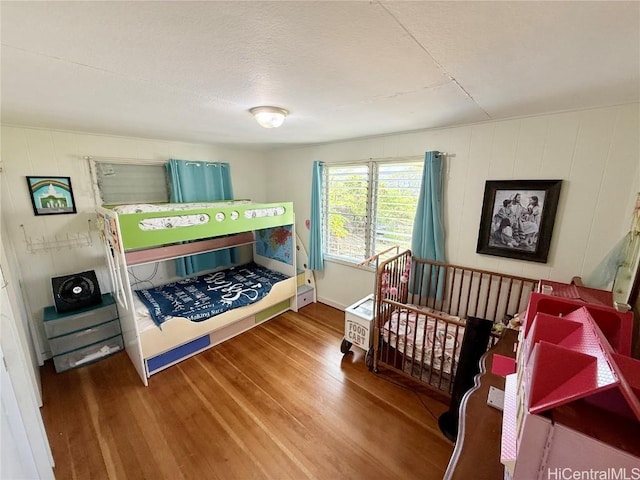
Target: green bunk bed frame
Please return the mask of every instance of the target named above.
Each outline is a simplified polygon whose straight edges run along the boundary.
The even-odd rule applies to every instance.
[[[170,211],[154,211],[134,213],[118,213],[114,207],[99,207],[97,211],[99,227],[103,241],[114,295],[117,299],[126,351],[145,385],[151,375],[178,362],[242,332],[289,309],[297,310],[296,259],[294,254],[290,265],[256,254],[254,231],[285,226],[291,226],[291,251],[296,252],[295,217],[292,203],[248,203],[244,201],[229,201],[197,205],[193,208]],[[271,294],[256,303],[220,314],[203,322],[190,322],[184,319],[163,323],[162,329],[157,328],[139,331],[128,270],[132,266],[248,244],[254,244],[253,253],[255,262],[291,277],[275,285]],[[172,228],[142,229],[145,222],[154,219],[165,220],[184,216],[199,216],[200,224]]]

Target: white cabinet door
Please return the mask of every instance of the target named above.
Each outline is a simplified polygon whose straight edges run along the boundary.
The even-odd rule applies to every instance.
[[[40,396],[35,383],[33,367],[30,355],[21,339],[20,330],[23,326],[17,319],[13,304],[9,299],[7,284],[14,279],[4,278],[5,270],[0,268],[0,343],[2,383],[1,387],[2,419],[2,465],[0,465],[0,478],[10,478],[24,474],[24,478],[53,479],[53,459],[40,411]],[[11,442],[9,447],[5,441]]]
[[[29,442],[27,434],[18,403],[8,372],[5,367],[4,357],[0,347],[0,356],[2,361],[0,362],[1,422],[0,426],[1,438],[0,479],[34,479],[39,477],[36,465]]]

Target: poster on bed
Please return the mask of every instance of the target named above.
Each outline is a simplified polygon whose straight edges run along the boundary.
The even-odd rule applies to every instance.
[[[150,315],[158,326],[172,317],[181,317],[197,322],[202,321],[229,310],[257,302],[268,294],[274,284],[289,277],[253,263],[234,267],[225,270],[185,279],[169,284],[150,289],[136,290],[137,295],[149,310]]]
[[[285,225],[276,227],[268,228],[256,231],[256,253],[262,256],[276,260],[293,266],[293,252],[292,229],[292,225]]]

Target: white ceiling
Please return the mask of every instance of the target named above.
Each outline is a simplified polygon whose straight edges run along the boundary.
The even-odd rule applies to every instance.
[[[640,100],[640,2],[431,2],[427,1],[191,2],[1,2],[1,109],[2,123],[185,141],[262,147],[315,143],[527,115],[636,102]],[[262,129],[247,111],[257,105],[277,105],[291,112],[281,129]]]

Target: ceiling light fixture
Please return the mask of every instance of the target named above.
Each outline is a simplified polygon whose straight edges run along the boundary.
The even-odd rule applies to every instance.
[[[249,109],[249,111],[254,117],[259,125],[265,128],[276,128],[281,126],[289,112],[282,108],[270,106],[260,106]]]

